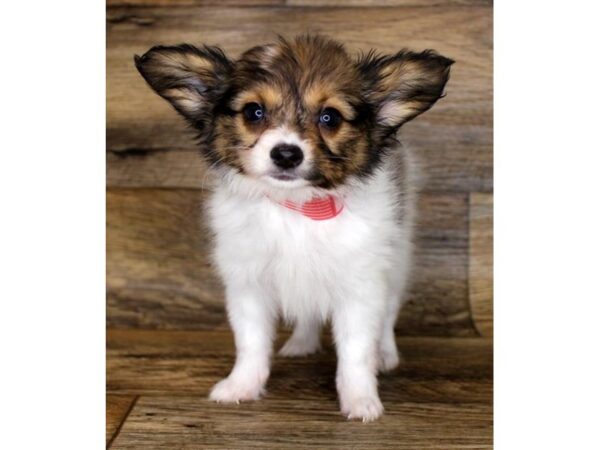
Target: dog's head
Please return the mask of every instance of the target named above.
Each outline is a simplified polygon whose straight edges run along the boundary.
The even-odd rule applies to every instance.
[[[430,51],[419,53],[404,51],[386,57],[372,52],[357,58],[351,57],[340,43],[318,36],[301,36],[292,41],[281,39],[277,43],[251,48],[233,62],[217,47],[183,45],[168,47],[154,47],[141,57],[135,56],[135,64],[147,82],[198,130],[206,156],[212,165],[231,169],[237,173],[275,188],[294,189],[305,187],[331,189],[341,186],[350,179],[368,176],[377,166],[385,152],[393,146],[396,132],[400,126],[430,108],[442,95],[453,61]]]

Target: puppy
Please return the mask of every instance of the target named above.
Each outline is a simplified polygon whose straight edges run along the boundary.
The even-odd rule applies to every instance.
[[[218,47],[182,45],[154,47],[134,62],[149,85],[164,98],[197,130],[203,153],[218,181],[208,208],[216,239],[214,258],[226,288],[226,305],[237,351],[236,362],[229,376],[214,386],[209,398],[220,403],[257,400],[263,392],[270,370],[273,342],[279,317],[294,325],[293,333],[279,353],[285,356],[302,356],[320,349],[320,327],[330,319],[338,357],[336,382],[341,411],[347,418],[372,421],[384,412],[377,390],[377,372],[394,369],[399,361],[393,329],[402,301],[411,264],[411,241],[415,210],[415,165],[409,150],[401,146],[396,136],[400,126],[430,108],[442,95],[453,61],[430,51],[418,53],[403,50],[390,57],[373,52],[356,57],[350,56],[341,44],[320,36],[305,35],[289,41],[281,38],[277,43],[254,47],[232,61]]]

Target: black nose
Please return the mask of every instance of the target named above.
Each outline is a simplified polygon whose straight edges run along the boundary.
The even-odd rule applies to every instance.
[[[270,151],[270,156],[274,163],[274,164],[283,169],[291,169],[300,165],[303,159],[303,152],[298,146],[286,144],[278,144]]]

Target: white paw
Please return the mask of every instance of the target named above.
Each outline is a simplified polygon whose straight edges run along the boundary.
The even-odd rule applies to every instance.
[[[321,348],[320,342],[317,340],[313,340],[309,339],[305,340],[297,339],[290,337],[281,349],[279,350],[278,354],[285,357],[299,357],[308,355],[316,352],[320,350]]]
[[[401,358],[395,346],[390,350],[381,350],[379,357],[378,366],[378,372],[388,372],[394,369],[400,364]]]
[[[364,422],[368,422],[376,420],[383,414],[384,408],[379,398],[376,395],[372,396],[364,396],[351,399],[342,402],[341,412],[350,420],[355,419],[361,420]]]
[[[242,401],[250,401],[259,399],[264,392],[263,382],[237,377],[229,376],[216,384],[211,391],[209,398],[211,400],[220,403],[238,403]]]

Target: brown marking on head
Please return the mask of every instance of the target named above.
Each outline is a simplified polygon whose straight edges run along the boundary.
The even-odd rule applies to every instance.
[[[231,108],[237,112],[241,112],[244,106],[249,103],[257,103],[263,105],[269,111],[281,108],[284,101],[282,91],[277,86],[273,86],[263,83],[255,86],[250,89],[242,91],[231,101]]]
[[[136,65],[150,85],[196,127],[207,146],[206,155],[215,164],[226,164],[249,176],[258,176],[252,163],[262,145],[273,144],[264,136],[273,136],[273,130],[289,130],[303,146],[307,168],[303,176],[315,186],[330,188],[341,185],[351,176],[366,176],[372,172],[386,152],[395,145],[395,131],[404,123],[431,107],[442,95],[452,61],[429,51],[418,53],[402,51],[392,56],[379,56],[372,52],[358,59],[349,55],[340,43],[318,36],[303,35],[292,40],[280,39],[277,43],[254,47],[247,51],[235,62],[228,60],[220,50],[210,47],[199,49],[186,45],[175,47],[156,47],[140,58],[136,58]]]

